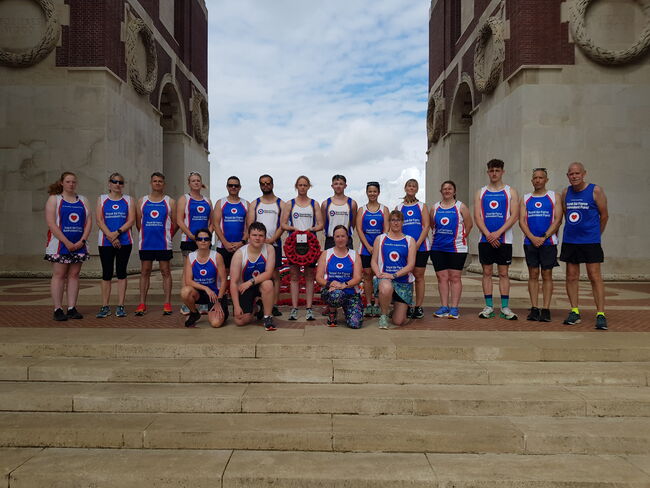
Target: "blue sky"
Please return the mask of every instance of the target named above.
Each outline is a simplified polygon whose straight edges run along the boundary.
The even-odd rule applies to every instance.
[[[331,176],[338,172],[348,178],[348,194],[365,204],[365,182],[376,179],[382,183],[382,202],[394,207],[402,195],[404,180],[414,177],[420,180],[423,197],[426,138],[425,124],[427,100],[428,0],[330,0],[326,2],[301,0],[210,0],[209,5],[209,73],[211,196],[217,198],[225,195],[225,178],[233,173],[242,179],[242,196],[249,199],[259,195],[257,179],[262,172],[274,176],[277,195],[287,200],[296,195],[293,186],[298,175],[305,174],[312,179],[311,196],[321,201],[331,193]]]

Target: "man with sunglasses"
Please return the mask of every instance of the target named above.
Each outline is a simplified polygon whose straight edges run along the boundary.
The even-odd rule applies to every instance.
[[[150,179],[151,192],[139,199],[136,209],[137,213],[136,224],[139,231],[139,254],[141,262],[140,293],[140,302],[135,311],[135,316],[142,316],[147,312],[146,300],[150,284],[150,277],[154,260],[158,261],[163,282],[164,298],[163,315],[172,315],[171,298],[172,285],[171,262],[173,257],[172,238],[177,229],[175,222],[175,200],[164,194],[165,184],[165,176],[159,172],[154,172]]]
[[[335,194],[322,202],[321,209],[323,216],[325,235],[326,236],[324,250],[334,247],[333,229],[338,225],[344,225],[348,230],[348,248],[352,250],[353,244],[352,240],[353,228],[355,227],[356,215],[358,207],[357,202],[343,193],[347,187],[347,181],[344,175],[337,174],[332,177],[331,186]]]
[[[534,191],[524,195],[520,205],[520,213],[519,224],[524,236],[524,252],[529,273],[528,288],[531,304],[530,312],[526,320],[545,322],[551,322],[550,306],[553,290],[552,270],[559,265],[557,259],[557,248],[558,240],[557,231],[562,221],[562,207],[558,196],[554,191],[545,189],[549,178],[546,168],[534,168],[531,181]],[[540,268],[542,277],[543,308],[539,309],[538,304],[539,279]]]
[[[282,314],[277,307],[280,285],[280,276],[279,269],[282,265],[282,247],[281,238],[283,231],[281,225],[281,213],[284,203],[281,199],[274,194],[274,184],[273,179],[269,174],[265,174],[259,177],[259,184],[263,195],[252,201],[249,205],[247,220],[247,227],[254,222],[259,222],[263,223],[266,229],[266,243],[272,245],[275,251],[275,268],[273,273],[274,289],[274,298],[272,310],[272,316],[281,316]]]
[[[215,203],[213,214],[213,227],[218,238],[216,246],[218,253],[222,256],[228,275],[232,258],[235,252],[244,245],[247,239],[246,224],[249,202],[239,196],[241,188],[240,179],[236,176],[232,176],[227,179],[226,187],[229,194],[226,197],[222,198]]]

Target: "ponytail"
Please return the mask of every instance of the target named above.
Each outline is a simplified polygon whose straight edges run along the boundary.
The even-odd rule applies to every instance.
[[[63,191],[63,187],[62,183],[66,176],[71,175],[76,178],[76,174],[72,172],[66,171],[61,174],[59,179],[53,183],[49,185],[48,190],[48,195],[60,195]]]

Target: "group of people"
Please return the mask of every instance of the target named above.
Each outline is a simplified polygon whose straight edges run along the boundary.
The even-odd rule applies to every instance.
[[[95,211],[102,272],[102,305],[96,317],[104,318],[112,314],[109,304],[113,274],[118,278],[118,304],[114,315],[125,317],[126,271],[133,241],[131,230],[134,223],[139,231],[140,301],[134,314],[144,316],[153,261],[159,262],[164,294],[163,314],[172,314],[172,238],[179,229],[182,234],[180,248],[184,257],[181,295],[186,327],[194,327],[204,312],[213,327],[220,327],[229,316],[227,292],[232,303],[233,321],[240,326],[262,319],[266,330],[275,330],[272,317],[282,315],[277,306],[279,291],[283,233],[306,235],[324,231],[325,248],[318,259],[303,266],[290,262],[291,320],[298,320],[300,279],[305,276],[306,320],[313,320],[314,281],[321,285],[328,325],[337,326],[337,310],[342,307],[347,327],[360,328],[364,317],[379,317],[380,329],[403,325],[407,320],[424,318],[425,268],[431,258],[438,280],[441,305],[434,313],[435,317],[458,318],[462,286],[461,275],[468,252],[468,237],[474,224],[480,230],[479,259],[483,269],[483,288],[486,305],[478,316],[487,319],[495,316],[492,292],[493,265],[497,264],[501,302],[500,317],[511,320],[518,318],[510,308],[508,268],[512,260],[512,229],[518,221],[525,236],[524,249],[529,272],[530,309],[529,320],[550,321],[553,267],[557,265],[557,233],[563,214],[567,216],[560,259],[567,262],[567,290],[572,309],[565,324],[579,323],[578,284],[580,262],[586,264],[598,311],[596,327],[606,329],[603,285],[599,267],[604,258],[599,240],[607,221],[607,205],[603,189],[585,181],[586,171],[581,163],[572,163],[567,174],[570,184],[560,197],[545,187],[549,177],[545,168],[536,168],[532,176],[533,191],[520,200],[517,191],[503,183],[504,162],[493,158],[487,164],[488,184],[476,192],[473,218],[466,204],[456,200],[456,185],[452,180],[441,183],[441,199],[430,208],[417,198],[418,182],[412,178],[406,182],[403,202],[391,211],[379,202],[380,184],[373,181],[366,184],[367,203],[360,207],[345,192],[348,182],[342,174],[332,176],[333,195],[320,203],[307,195],[312,185],[308,177],[302,175],[295,181],[296,197],[286,202],[275,195],[273,178],[266,174],[259,177],[261,196],[250,202],[240,197],[241,181],[236,175],[226,179],[227,196],[214,203],[200,192],[205,188],[200,173],[188,174],[188,192],[175,200],[165,194],[165,176],[157,171],[150,176],[150,193],[135,202],[124,192],[125,178],[117,172],[109,176],[107,193],[98,198]],[[76,192],[76,175],[66,171],[51,187],[45,213],[49,231],[45,258],[54,264],[51,286],[55,320],[79,319],[83,316],[76,310],[79,270],[88,256],[87,240],[93,225],[88,201]],[[542,275],[543,307],[538,307],[539,269]],[[361,244],[358,252],[351,247],[355,230]],[[62,305],[64,288],[67,288],[67,312]],[[216,236],[216,250],[212,249],[213,232]],[[363,309],[362,290],[367,303]]]

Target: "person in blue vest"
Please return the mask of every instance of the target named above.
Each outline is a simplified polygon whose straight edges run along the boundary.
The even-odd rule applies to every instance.
[[[398,210],[393,210],[389,215],[389,228],[388,232],[377,237],[374,244],[371,265],[374,273],[378,280],[378,290],[381,313],[378,326],[381,330],[390,328],[388,316],[391,302],[393,303],[392,322],[394,326],[404,325],[408,319],[407,312],[413,301],[413,283],[415,279],[412,273],[415,266],[417,248],[415,239],[403,232],[404,215]]]
[[[274,246],[275,256],[275,269],[273,273],[274,291],[274,303],[272,311],[272,316],[280,316],[282,315],[277,306],[280,288],[280,276],[279,269],[282,265],[282,243],[281,238],[284,231],[281,225],[281,216],[284,203],[281,199],[274,194],[274,180],[270,175],[265,174],[260,176],[258,182],[263,195],[250,202],[247,217],[247,226],[257,221],[263,223],[267,232],[266,243]]]
[[[570,186],[563,191],[561,200],[565,218],[565,222],[560,260],[566,263],[566,288],[571,310],[563,324],[570,325],[581,323],[581,317],[578,305],[580,264],[584,262],[591,285],[597,312],[595,328],[601,330],[607,330],[607,320],[605,314],[605,297],[604,284],[601,271],[601,264],[605,260],[600,238],[606,227],[609,216],[606,196],[603,188],[585,180],[587,172],[583,164],[575,161],[568,167],[567,175]]]
[[[323,300],[328,307],[328,326],[333,327],[337,326],[337,313],[338,307],[342,307],[344,312],[346,325],[350,328],[356,329],[361,328],[363,321],[363,310],[360,290],[358,286],[362,279],[362,267],[360,256],[354,251],[347,247],[349,234],[346,226],[338,225],[333,229],[334,247],[328,249],[321,254],[318,263],[316,280],[323,287],[321,294]]]
[[[521,203],[519,224],[524,236],[524,252],[529,274],[528,289],[531,302],[531,307],[527,320],[532,321],[551,322],[550,304],[553,292],[553,281],[552,272],[554,267],[559,266],[557,259],[557,248],[558,240],[557,231],[562,221],[562,208],[559,196],[554,191],[545,189],[548,179],[547,169],[543,168],[535,168],[531,180],[534,191],[524,195]],[[539,277],[541,267],[543,304],[541,311],[538,305]]]
[[[227,272],[229,272],[232,257],[236,251],[246,243],[247,239],[246,225],[249,202],[240,197],[241,184],[240,179],[236,176],[230,176],[227,180],[226,186],[228,195],[215,203],[213,214],[213,226],[218,239],[216,245],[217,251],[223,257]]]
[[[185,264],[184,285],[181,291],[181,298],[190,311],[185,322],[185,327],[194,327],[202,315],[196,306],[202,304],[208,306],[208,319],[212,327],[220,327],[228,317],[228,311],[226,303],[223,298],[227,284],[225,268],[222,257],[215,251],[210,249],[212,238],[210,228],[195,230],[193,240],[197,246],[197,250],[190,253]]]
[[[492,279],[493,265],[497,265],[499,281],[499,289],[501,297],[501,310],[500,317],[509,320],[517,320],[517,316],[509,307],[509,300],[510,282],[508,273],[512,258],[513,227],[519,220],[519,197],[517,191],[502,181],[504,173],[504,161],[497,159],[493,159],[487,162],[487,172],[489,183],[476,192],[474,203],[474,221],[482,236],[478,245],[479,259],[483,269],[482,285],[486,305],[479,314],[479,318],[488,319],[495,317],[492,291],[493,287]]]
[[[100,311],[96,314],[96,318],[105,318],[111,314],[109,303],[111,291],[111,283],[114,271],[117,277],[118,289],[118,304],[115,311],[116,317],[123,317],[127,315],[124,306],[127,284],[127,267],[132,248],[132,241],[131,229],[135,222],[135,206],[132,198],[128,195],[123,194],[125,179],[120,173],[116,172],[109,175],[109,191],[98,198],[96,210],[96,219],[99,229],[98,234],[98,249],[102,266],[102,280],[101,284],[102,304]]]
[[[285,203],[281,219],[282,228],[290,234],[295,231],[306,231],[314,234],[323,229],[323,218],[319,203],[308,196],[308,192],[312,185],[308,177],[303,175],[297,178],[295,186],[298,196]],[[298,317],[298,306],[300,283],[300,265],[290,264],[290,287],[292,307],[288,320],[296,321]],[[316,263],[304,267],[306,310],[305,317],[307,321],[315,320],[312,306],[314,291],[314,274]]]
[[[153,261],[158,261],[162,278],[164,296],[163,315],[172,315],[171,299],[172,285],[171,262],[173,258],[172,238],[177,229],[175,222],[175,201],[164,193],[165,185],[165,176],[159,172],[153,172],[150,178],[151,193],[140,198],[137,207],[136,225],[139,231],[139,255],[141,262],[140,291],[140,302],[135,311],[135,316],[142,316],[147,312],[146,300],[150,284]]]
[[[273,320],[274,289],[273,276],[275,269],[275,251],[274,246],[266,242],[267,236],[266,226],[262,222],[256,221],[249,225],[247,232],[249,237],[248,243],[237,250],[233,256],[231,264],[230,292],[233,304],[233,312],[236,325],[241,326],[251,323],[256,319],[262,319],[266,331],[272,331],[276,330]],[[257,301],[258,313],[253,313]]]
[[[462,291],[462,281],[461,276],[468,252],[467,238],[472,228],[473,224],[469,210],[466,205],[456,199],[456,186],[453,181],[449,180],[442,183],[440,190],[442,199],[433,206],[430,214],[433,233],[433,238],[430,256],[436,274],[441,302],[441,307],[434,312],[434,317],[455,319],[459,319],[459,304]]]
[[[331,186],[334,192],[333,196],[329,197],[321,203],[321,209],[323,216],[325,235],[325,240],[324,249],[328,249],[334,246],[334,242],[333,231],[336,226],[343,225],[348,229],[349,236],[348,241],[348,248],[352,249],[353,245],[353,241],[352,236],[356,221],[356,215],[358,207],[357,202],[345,194],[345,190],[347,187],[347,181],[345,176],[337,174],[332,177]]]
[[[83,261],[89,259],[87,240],[92,227],[92,220],[88,203],[85,197],[76,193],[77,183],[76,175],[71,172],[63,172],[59,179],[50,186],[48,191],[50,195],[45,205],[45,216],[48,229],[45,260],[52,262],[51,294],[54,305],[53,319],[57,321],[65,321],[69,319],[81,319],[84,317],[75,309],[79,290],[79,275]],[[64,289],[67,293],[67,312],[63,312],[62,305]]]

